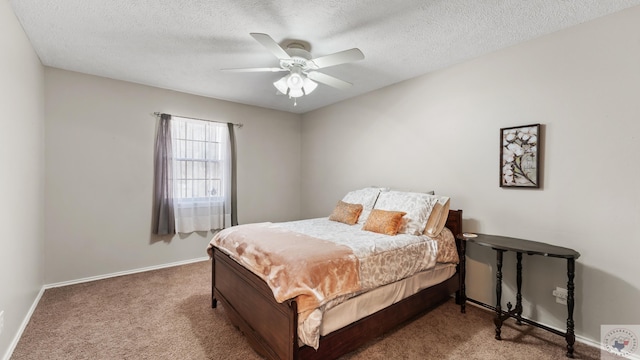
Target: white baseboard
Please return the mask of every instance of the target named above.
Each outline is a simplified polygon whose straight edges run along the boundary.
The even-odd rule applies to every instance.
[[[209,256],[193,259],[153,266],[124,271],[74,280],[43,285],[29,310],[9,347],[2,358],[4,360],[10,360],[13,353],[38,304],[46,289],[54,288],[104,279],[143,272],[178,266],[208,260]]]
[[[155,270],[177,266],[184,265],[192,263],[204,261],[209,259],[209,257],[202,257],[199,258],[187,260],[165,264],[130,270],[107,274],[73,280],[49,284],[44,285],[44,288],[47,289],[71,285],[105,279],[109,278],[138,273]]]
[[[17,332],[9,346],[4,355],[3,360],[9,360],[11,357],[25,329],[29,322],[31,317],[35,310],[41,298],[44,293],[45,289],[46,288],[42,287],[36,297],[24,319],[21,324]]]

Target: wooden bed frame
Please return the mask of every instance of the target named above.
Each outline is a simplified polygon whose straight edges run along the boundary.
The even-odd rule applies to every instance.
[[[456,303],[461,306],[461,312],[465,313],[465,243],[456,239],[460,261],[455,275],[441,283],[423,290],[416,294],[360,320],[320,338],[320,344],[317,351],[310,346],[299,346],[297,331],[298,316],[296,300],[289,300],[282,303],[277,303],[270,288],[263,280],[214,247],[212,266],[212,308],[217,307],[217,301],[221,301],[231,322],[243,333],[256,352],[268,359],[279,360],[310,359],[334,359],[358,348],[367,342],[389,331],[450,299],[452,293],[456,293]],[[462,233],[462,210],[450,210],[446,226],[453,232],[454,236]]]

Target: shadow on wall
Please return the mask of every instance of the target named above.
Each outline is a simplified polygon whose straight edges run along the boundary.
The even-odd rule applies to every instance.
[[[640,314],[637,310],[637,302],[640,297],[640,290],[618,276],[583,264],[580,258],[576,261],[575,276],[575,299],[574,318],[576,335],[600,343],[600,325],[640,325]],[[560,258],[554,258],[535,255],[524,255],[522,263],[523,267],[522,295],[523,299],[523,316],[552,327],[565,330],[567,318],[567,306],[556,302],[552,292],[556,287],[567,288],[567,260]],[[494,250],[473,244],[467,244],[467,251],[467,269],[467,295],[472,298],[491,305],[496,306],[496,255]],[[512,252],[504,252],[501,306],[504,310],[508,301],[515,306],[517,289],[516,274],[516,254]],[[475,272],[470,274],[470,269]]]
[[[638,309],[638,302],[640,298],[640,289],[620,277],[621,274],[613,274],[590,266],[586,266],[578,262],[577,275],[584,280],[580,283],[582,306],[578,309],[580,313],[580,320],[584,325],[585,332],[587,337],[600,340],[600,325],[640,325],[640,313]]]

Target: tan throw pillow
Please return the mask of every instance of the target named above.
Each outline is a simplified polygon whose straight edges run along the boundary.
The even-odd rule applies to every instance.
[[[362,229],[365,230],[388,235],[396,235],[402,223],[402,217],[407,213],[399,211],[389,211],[377,209],[372,209],[366,222]]]
[[[449,212],[450,202],[450,198],[445,196],[438,196],[438,201],[435,205],[430,215],[425,228],[424,233],[426,235],[432,237],[438,236],[445,227]]]
[[[332,213],[329,217],[329,220],[340,222],[351,225],[353,225],[357,223],[359,217],[363,210],[363,206],[360,204],[355,204],[347,203],[339,200]]]

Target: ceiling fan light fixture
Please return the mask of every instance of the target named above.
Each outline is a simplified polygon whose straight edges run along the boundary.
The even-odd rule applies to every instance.
[[[289,97],[294,98],[300,97],[304,96],[304,92],[303,92],[302,88],[296,89],[298,88],[290,88],[289,91]]]
[[[287,82],[288,87],[292,90],[294,89],[299,90],[303,89],[304,83],[304,78],[301,71],[300,67],[296,66],[294,66],[291,70],[290,74],[288,75]]]
[[[287,94],[288,90],[287,80],[289,76],[290,75],[286,75],[275,82],[273,84],[279,92],[285,95]]]
[[[287,80],[287,85],[288,83],[289,88],[296,89],[302,89],[304,80],[301,75],[297,74],[291,74]]]
[[[315,90],[318,85],[317,83],[306,77],[304,79],[303,86],[304,92],[307,96],[308,95]]]
[[[275,82],[273,84],[280,93],[287,95],[292,98],[303,97],[301,96],[307,95],[314,91],[318,84],[305,76],[299,67],[295,67],[291,69],[291,73],[281,78]]]

